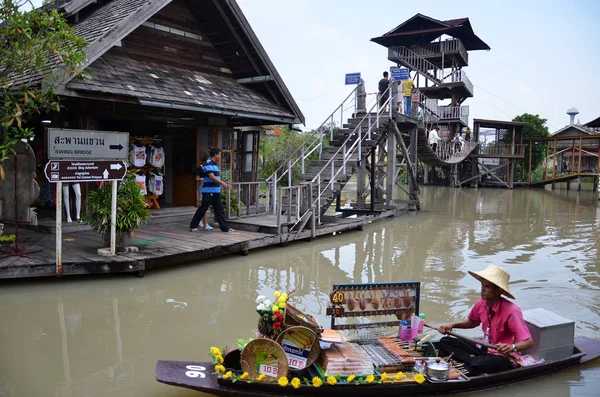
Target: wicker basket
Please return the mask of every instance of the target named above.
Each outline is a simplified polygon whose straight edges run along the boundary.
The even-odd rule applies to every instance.
[[[282,347],[276,342],[270,339],[262,338],[251,340],[241,352],[241,367],[244,372],[248,372],[250,379],[257,379],[260,374],[260,365],[264,364],[269,367],[270,371],[265,371],[266,375],[271,376],[276,379],[282,376],[287,376],[288,372],[288,363],[287,357]],[[277,371],[271,369],[276,367]]]
[[[312,316],[304,313],[289,303],[287,303],[285,308],[283,325],[285,329],[286,328],[300,326],[308,328],[317,334],[318,337],[323,331],[323,327],[321,327],[317,320]]]
[[[300,326],[293,326],[285,329],[277,338],[277,342],[281,345],[284,339],[296,347],[303,350],[309,350],[307,361],[304,367],[307,367],[313,364],[315,360],[319,357],[321,349],[318,337],[311,329]],[[289,370],[300,370],[303,368],[294,368],[294,365],[288,360]]]

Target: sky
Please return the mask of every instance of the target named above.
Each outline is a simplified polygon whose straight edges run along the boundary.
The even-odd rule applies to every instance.
[[[475,86],[474,95],[463,104],[470,106],[470,125],[473,118],[507,120],[526,112],[546,118],[551,133],[568,124],[567,108],[576,107],[580,113],[576,118],[584,124],[600,116],[600,2],[593,0],[556,1],[552,0],[457,1],[447,2],[422,0],[412,3],[395,0],[237,0],[248,20],[305,116],[308,128],[318,127],[354,87],[344,85],[344,73],[360,72],[369,92],[375,92],[383,71],[394,65],[387,58],[387,49],[369,40],[387,32],[418,13],[442,20],[468,17],[475,33],[491,47],[491,51],[473,51],[469,53],[469,66],[464,69]]]
[[[592,0],[527,0],[479,1],[463,0],[450,2],[423,0],[412,3],[393,0],[236,0],[304,115],[307,128],[317,128],[354,87],[344,85],[345,73],[360,72],[369,92],[375,92],[383,71],[394,65],[387,58],[387,49],[369,40],[387,32],[418,13],[440,20],[468,17],[476,34],[491,47],[491,51],[472,51],[469,55],[469,66],[464,69],[475,87],[474,97],[463,103],[470,106],[470,126],[473,118],[507,120],[526,112],[546,118],[551,133],[568,124],[567,108],[576,107],[580,113],[575,119],[586,123],[600,116],[600,1]],[[36,7],[42,0],[33,0]]]

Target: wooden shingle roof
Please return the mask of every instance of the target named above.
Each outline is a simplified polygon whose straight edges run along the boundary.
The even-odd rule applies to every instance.
[[[194,16],[209,38],[215,37],[215,48],[232,72],[230,77],[210,75],[214,91],[220,95],[208,94],[199,88],[190,87],[188,83],[194,75],[202,75],[196,71],[173,67],[168,72],[162,74],[163,79],[160,83],[151,77],[140,78],[129,72],[128,66],[139,71],[158,70],[157,65],[139,60],[126,59],[110,53],[110,49],[119,43],[129,34],[174,0],[57,0],[44,6],[46,10],[55,9],[73,16],[69,19],[77,34],[88,41],[87,58],[84,67],[92,76],[92,81],[73,80],[66,78],[59,82],[58,93],[69,97],[73,90],[120,94],[140,99],[144,98],[176,104],[195,104],[206,111],[213,109],[225,109],[276,116],[287,119],[287,123],[305,123],[304,116],[244,16],[235,0],[176,0],[191,10]],[[32,73],[14,80],[14,84],[44,84],[41,74]],[[241,85],[240,80],[268,77],[261,81]],[[129,92],[124,91],[130,86],[138,88]],[[165,90],[166,81],[173,89]]]
[[[475,34],[468,18],[461,18],[443,21],[435,19],[419,13],[383,35],[370,40],[385,47],[401,46],[424,45],[434,40],[444,34],[460,39],[467,50],[490,50],[489,46]]]

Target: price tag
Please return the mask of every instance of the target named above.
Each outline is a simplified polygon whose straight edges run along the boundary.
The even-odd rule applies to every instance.
[[[335,291],[331,294],[331,303],[334,304],[343,304],[345,300],[345,296],[343,292]]]
[[[286,354],[288,358],[288,366],[291,368],[297,369],[301,369],[305,368],[307,363],[307,359],[302,357],[290,354]]]
[[[278,374],[278,367],[273,366],[265,364],[261,364],[258,372],[261,374],[272,377],[277,378]]]

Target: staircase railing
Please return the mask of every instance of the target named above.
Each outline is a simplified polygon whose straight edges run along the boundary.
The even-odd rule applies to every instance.
[[[411,69],[420,73],[425,77],[433,81],[437,84],[441,84],[443,77],[443,69],[441,69],[436,66],[408,48],[403,46],[389,48],[389,59],[395,59],[409,67]]]
[[[439,140],[436,146],[436,150],[434,152],[439,159],[447,163],[458,163],[464,159],[478,146],[478,142],[466,141],[462,141],[460,147],[457,147],[455,144],[454,139],[446,141]]]
[[[443,82],[444,83],[463,82],[471,94],[474,94],[474,88],[473,84],[467,76],[466,71],[462,70],[456,70],[444,77]]]
[[[318,151],[320,159],[323,148],[324,140],[324,136],[329,135],[329,139],[332,140],[338,118],[339,117],[340,122],[339,126],[342,127],[344,122],[344,112],[350,110],[356,114],[358,110],[359,94],[359,90],[364,89],[364,82],[362,79],[359,84],[355,87],[341,103],[323,122],[319,127],[311,132],[304,140],[300,146],[287,156],[288,161],[281,164],[272,175],[266,178],[266,182],[270,184],[272,191],[276,192],[278,185],[284,177],[288,177],[288,186],[292,185],[293,170],[296,165],[300,164],[301,173],[305,173],[307,159]],[[276,214],[276,201],[273,201],[273,213]]]
[[[363,141],[371,139],[373,129],[380,127],[380,120],[382,116],[387,115],[391,119],[393,110],[394,96],[388,94],[388,98],[381,107],[378,101],[374,104],[370,108],[337,151],[332,155],[330,159],[315,176],[311,181],[311,185],[317,187],[316,197],[308,207],[309,209],[302,214],[301,220],[311,211],[316,207],[316,222],[320,224],[322,207],[321,203],[323,196],[328,192],[335,192],[336,177],[341,173],[345,174],[349,161],[355,161],[354,155],[357,155],[359,160],[363,160]],[[371,112],[376,109],[376,118],[372,121]],[[330,181],[323,187],[322,184],[328,176]],[[362,128],[366,126],[368,131],[363,132]]]

